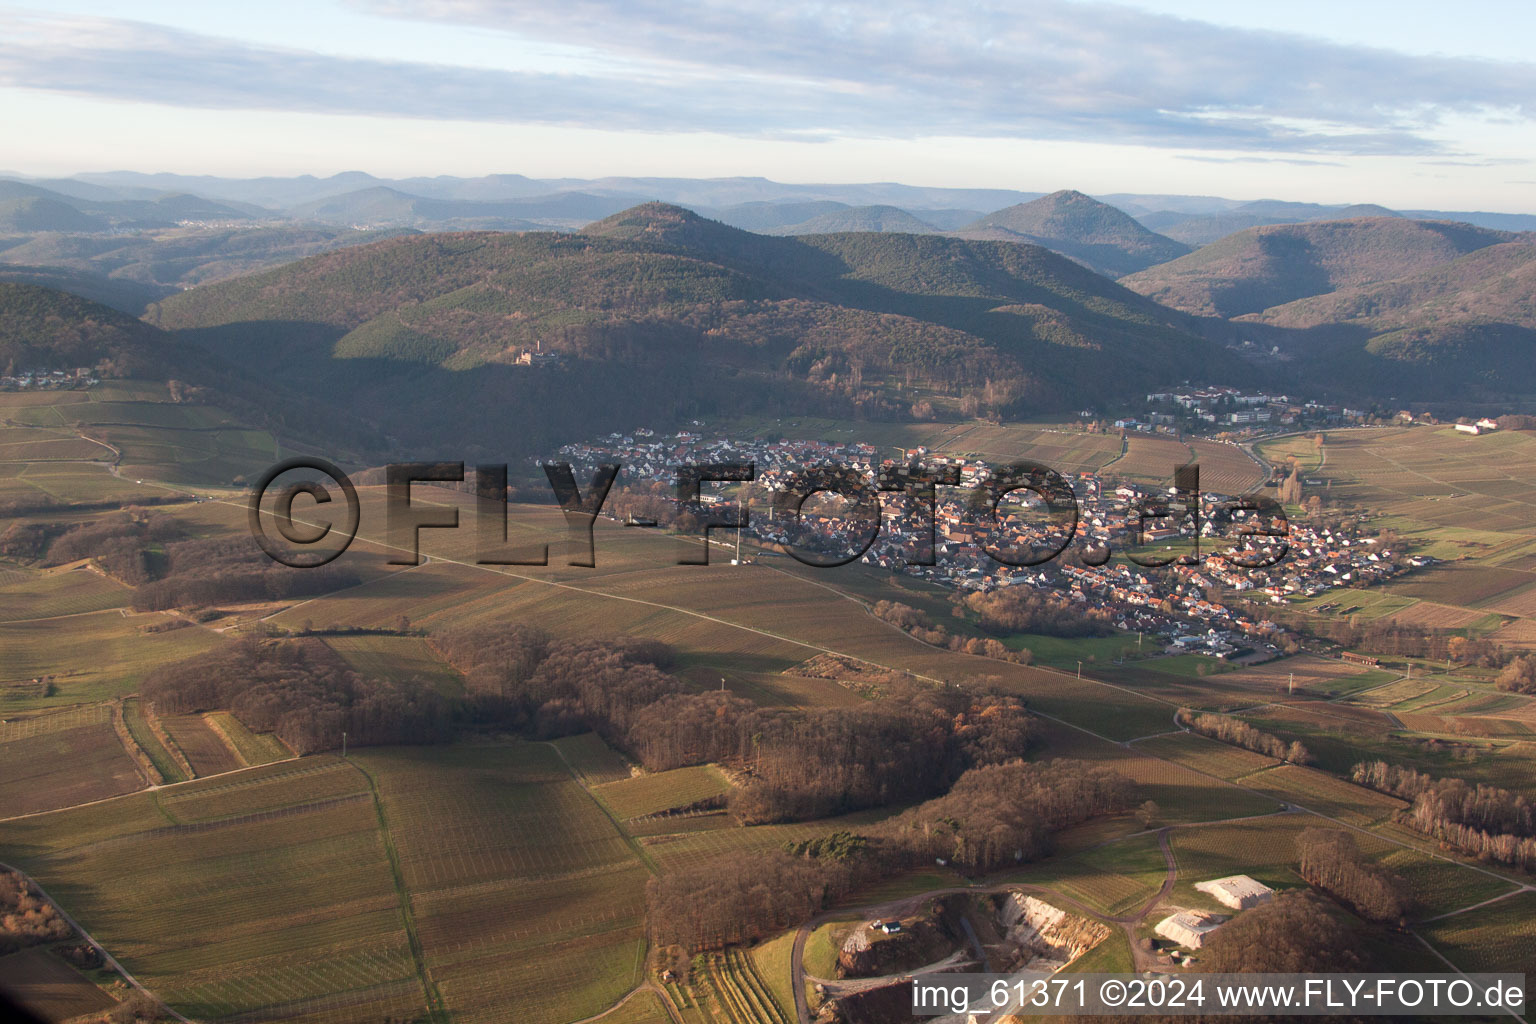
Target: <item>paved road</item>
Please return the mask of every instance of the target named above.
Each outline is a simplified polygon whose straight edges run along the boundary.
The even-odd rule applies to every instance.
[[[155,1002],[165,1014],[184,1024],[195,1024],[187,1018],[172,1009],[147,989],[129,972],[93,937],[88,933],[33,879],[18,869],[0,861],[0,869],[15,872],[27,880],[54,909],[65,922],[96,950],[106,964],[122,976],[128,984]]]

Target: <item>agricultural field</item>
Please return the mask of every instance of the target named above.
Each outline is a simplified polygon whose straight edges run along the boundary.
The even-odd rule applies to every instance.
[[[1315,696],[1332,697],[1355,693],[1389,682],[1396,676],[1395,672],[1309,655],[1299,655],[1237,670],[1221,680],[1222,684],[1247,686],[1258,692],[1276,694],[1293,692]]]
[[[1188,442],[1200,467],[1200,484],[1203,492],[1237,496],[1250,492],[1266,482],[1269,474],[1238,445],[1198,438]]]
[[[1134,744],[1130,749],[1070,730],[1052,729],[1047,732],[1038,756],[1080,759],[1112,768],[1138,784],[1138,798],[1153,800],[1159,807],[1157,825],[1168,825],[1270,814],[1280,810],[1280,801],[1253,793],[1191,768],[1143,751],[1141,743]],[[1118,831],[1123,834],[1141,830],[1141,826],[1128,816],[1115,819]]]
[[[89,390],[28,395],[14,394],[0,395],[0,418],[74,439],[70,448],[58,448],[61,454],[45,453],[44,458],[74,458],[116,462],[123,476],[179,482],[227,482],[237,475],[258,472],[277,459],[277,444],[267,432],[246,428],[212,407],[172,402],[165,386],[140,382],[110,382]],[[18,455],[34,462],[38,456],[23,449]],[[4,438],[0,438],[0,459],[5,455]],[[48,447],[57,447],[64,442],[49,441]]]
[[[1407,806],[1402,800],[1354,785],[1317,770],[1291,765],[1283,765],[1245,778],[1244,785],[1273,795],[1279,799],[1354,825],[1366,826],[1386,820],[1396,811]]]
[[[1393,846],[1377,856],[1376,861],[1404,879],[1417,906],[1414,917],[1422,919],[1452,912],[1515,890],[1515,883],[1446,860],[1428,853]]]
[[[1489,972],[1522,972],[1527,974],[1527,994],[1533,990],[1530,965],[1536,962],[1536,893],[1524,892],[1475,911],[1423,925],[1420,930],[1454,964],[1466,971]]]
[[[276,737],[271,734],[253,732],[229,712],[211,712],[205,716],[211,726],[231,744],[244,764],[254,766],[294,757],[293,752]]]
[[[141,699],[135,697],[123,700],[122,709],[123,722],[131,739],[148,759],[166,784],[184,781],[190,777],[177,758],[151,725],[148,708]]]
[[[201,628],[182,628],[159,633],[145,633],[143,627],[170,619],[166,614],[125,615],[116,609],[74,614],[64,624],[55,618],[0,622],[0,648],[6,655],[0,670],[0,713],[105,700],[133,692],[140,680],[153,667],[189,657],[223,642],[217,633]],[[26,685],[47,676],[46,688]]]
[[[1256,819],[1175,829],[1169,840],[1180,875],[1168,899],[1171,904],[1190,908],[1218,910],[1220,906],[1209,896],[1194,889],[1196,883],[1239,873],[1246,874],[1273,888],[1297,887],[1304,884],[1295,871],[1295,839],[1304,828],[1328,824],[1310,815],[1285,814]]]
[[[1127,974],[1134,972],[1134,960],[1124,933],[1114,929],[1106,938],[1064,968],[1062,974],[1113,973]]]
[[[373,778],[427,969],[449,1012],[459,1021],[501,1020],[508,1006],[518,1006],[521,1021],[562,1022],[594,1014],[618,1001],[643,980],[645,944],[641,927],[643,891],[648,869],[637,850],[547,744],[516,743],[508,745],[459,745],[443,748],[369,750],[353,759]],[[516,962],[516,971],[488,969]]]
[[[366,635],[326,637],[326,642],[362,675],[404,683],[420,682],[445,696],[458,696],[464,693],[463,679],[455,669],[439,657],[425,638],[408,636]]]
[[[104,704],[70,709],[0,723],[0,818],[35,813],[132,792],[144,785],[140,773],[113,730],[111,709]]]
[[[162,718],[162,723],[167,733],[191,765],[196,777],[202,777],[234,770],[245,766],[235,749],[214,729],[203,715],[182,715]]]
[[[632,777],[631,765],[594,733],[588,732],[552,741],[550,744],[559,754],[566,765],[586,786],[593,787]]]
[[[640,840],[642,848],[663,872],[686,871],[692,866],[717,858],[778,848],[787,842],[816,838],[840,830],[856,831],[862,826],[870,825],[894,814],[891,808],[856,812],[838,817],[808,822],[716,828],[712,830],[647,837]]]
[[[275,766],[175,788],[173,810],[204,805],[199,824],[174,825],[154,793],[135,794],[111,801],[0,824],[0,857],[30,873],[45,889],[66,897],[71,913],[144,983],[187,1016],[209,1020],[280,1012],[297,1020],[336,1022],[417,1013],[424,1001],[375,809],[369,795],[309,800]],[[253,805],[269,809],[226,816],[206,814],[211,807],[239,810]],[[366,783],[359,772],[343,767],[355,786]]]
[[[1170,437],[1131,432],[1126,436],[1126,449],[1124,455],[1103,467],[1109,478],[1122,478],[1171,486],[1175,468],[1195,461],[1195,454],[1188,444]],[[1205,484],[1202,466],[1202,486]]]
[[[1097,911],[1109,915],[1123,915],[1138,909],[1155,895],[1166,878],[1166,864],[1155,835],[1141,835],[1069,855],[1059,856],[1006,876],[1008,880],[1041,887],[1070,897]]]
[[[64,1021],[90,1014],[98,1014],[116,1005],[116,1001],[74,968],[44,947],[35,947],[0,957],[0,988],[24,1008],[45,1021]]]
[[[129,603],[131,593],[127,587],[87,567],[26,573],[21,580],[0,582],[0,622],[11,622],[48,619],[124,607]]]
[[[1390,615],[1391,621],[1398,624],[1432,630],[1463,630],[1485,622],[1490,617],[1476,611],[1427,601],[1420,601]],[[1504,625],[1505,619],[1495,616],[1490,624],[1495,628]]]
[[[1263,755],[1192,733],[1155,737],[1135,743],[1135,748],[1155,756],[1167,759],[1201,772],[1231,781],[1276,766],[1279,762]]]
[[[713,798],[723,797],[730,789],[730,785],[718,770],[710,766],[700,766],[646,774],[594,787],[592,793],[619,818],[625,820],[660,814]]]
[[[788,1017],[792,1019],[794,1011],[793,981],[791,975],[791,954],[796,932],[792,930],[756,946],[749,953],[758,975],[768,990],[779,1009]],[[806,954],[806,963],[809,964],[809,939]]]

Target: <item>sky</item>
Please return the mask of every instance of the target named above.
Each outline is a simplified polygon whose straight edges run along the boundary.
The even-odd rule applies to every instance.
[[[933,186],[1217,195],[1429,209],[1536,213],[1536,4],[1510,0],[1288,0],[1287,4],[1206,0],[976,0],[938,5],[914,0],[748,3],[737,0],[267,0],[255,5],[164,0],[55,0],[46,6],[0,6],[0,170],[40,176],[111,170],[252,176],[366,171],[384,177],[518,173],[534,177],[761,176],[788,182],[894,181]]]

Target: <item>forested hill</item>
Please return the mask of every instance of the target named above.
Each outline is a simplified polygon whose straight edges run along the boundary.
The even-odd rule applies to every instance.
[[[579,233],[456,233],[393,238],[177,294],[149,310],[148,319],[258,372],[300,376],[364,418],[371,409],[411,407],[412,417],[392,416],[391,430],[412,429],[413,444],[468,436],[505,445],[508,437],[551,439],[723,411],[804,412],[905,419],[918,401],[1015,416],[1096,403],[1196,374],[1242,380],[1248,365],[1189,330],[1190,321],[1056,254],[1032,245],[898,234],[836,234],[780,238],[747,233],[665,204],[646,204],[594,223]],[[494,396],[498,422],[464,423],[482,396]],[[555,365],[516,366],[526,350],[560,357]]]
[[[1162,303],[1194,314],[1230,317],[1256,313],[1303,298],[1418,273],[1489,246],[1521,239],[1517,234],[1448,221],[1417,221],[1394,217],[1367,218],[1257,227],[1235,233],[1178,259],[1123,278],[1123,285]]]
[[[1035,200],[999,210],[959,229],[963,237],[1033,243],[1042,245],[1068,256],[1108,276],[1117,277],[1173,260],[1192,251],[1189,246],[1150,230],[1120,210],[1073,190],[1063,190]]]
[[[117,376],[146,376],[160,372],[165,354],[163,333],[127,314],[67,292],[31,284],[0,283],[0,371],[11,373],[35,369],[98,368]]]

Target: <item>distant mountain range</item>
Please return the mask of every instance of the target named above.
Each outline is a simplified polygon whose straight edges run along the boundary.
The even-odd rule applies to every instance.
[[[796,224],[832,210],[829,206],[788,220],[775,218],[770,222],[746,222],[751,206],[836,203],[843,207],[894,206],[944,230],[953,230],[987,213],[1041,198],[1047,193],[1001,189],[932,188],[891,183],[847,184],[790,184],[752,177],[709,179],[614,177],[590,179],[537,179],[511,173],[469,178],[447,176],[389,179],[352,171],[323,178],[307,176],[240,179],[204,176],[110,172],[82,174],[73,178],[30,180],[28,184],[76,198],[99,201],[149,200],[168,193],[197,195],[227,205],[241,204],[274,215],[326,199],[382,187],[424,199],[493,203],[543,198],[570,192],[613,198],[623,208],[648,199],[669,202],[753,231]],[[1195,246],[1214,240],[1202,219],[1230,216],[1237,229],[1274,223],[1346,218],[1390,212],[1372,205],[1325,205],[1265,200],[1254,202],[1215,197],[1118,193],[1094,197],[1138,219],[1148,229]],[[1394,212],[1416,219],[1450,219],[1503,230],[1536,230],[1536,214],[1509,214],[1468,211],[1399,210]],[[962,219],[935,217],[933,211],[972,212]]]
[[[1092,399],[1077,383],[1110,366],[1106,395],[1128,393],[1132,374],[1162,379],[1186,364],[1194,376],[1240,378],[1252,368],[1230,351],[1278,353],[1260,373],[1333,393],[1427,396],[1446,388],[1505,396],[1524,392],[1526,379],[1508,366],[1536,355],[1531,261],[1536,215],[1455,214],[1193,196],[1111,196],[867,185],[782,185],[760,178],[539,180],[514,175],[388,181],[354,173],[324,178],[228,179],[116,174],[38,181],[0,180],[0,280],[62,289],[226,344],[231,329],[216,310],[265,281],[246,329],[276,351],[299,343],[299,355],[334,378],[338,354],[389,379],[400,361],[496,375],[519,346],[547,343],[607,372],[622,364],[632,383],[637,353],[719,337],[734,341],[705,351],[710,395],[726,371],[772,380],[770,405],[896,415],[893,380],[973,394],[978,380],[997,413]],[[370,260],[403,260],[366,269],[379,296],[337,292],[320,269],[359,244]],[[483,266],[454,248],[468,239],[508,265]],[[259,325],[289,318],[292,338]],[[678,202],[639,202],[660,192]]]
[[[346,249],[170,296],[149,310],[151,322],[253,373],[301,380],[364,424],[380,410],[413,409],[413,416],[375,424],[413,447],[448,437],[527,452],[533,443],[691,415],[812,413],[905,419],[920,399],[957,410],[1012,415],[1135,394],[1152,382],[1212,373],[1238,381],[1254,375],[1238,357],[1191,329],[1193,321],[1039,246],[933,235],[854,233],[774,237],[742,231],[674,206],[653,202],[593,223],[578,233],[446,233],[406,236]],[[557,366],[517,367],[516,356],[535,346],[562,359]]]

